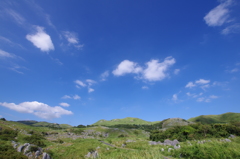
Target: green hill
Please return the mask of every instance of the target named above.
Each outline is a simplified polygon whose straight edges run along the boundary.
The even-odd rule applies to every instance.
[[[73,126],[66,124],[59,124],[55,123],[43,122],[45,121],[41,122],[40,122],[32,120],[24,120],[22,121],[17,121],[17,122],[28,125],[38,127],[45,127],[60,128],[70,128]]]
[[[203,124],[220,123],[228,123],[234,121],[240,121],[240,113],[235,113],[230,112],[226,113],[218,115],[203,115],[196,117],[188,119],[188,121],[195,122],[199,122]]]
[[[186,119],[176,118],[170,118],[165,120],[164,120],[160,123],[162,123],[162,128],[168,128],[176,126],[182,126],[190,124],[191,122],[184,120]]]
[[[104,120],[105,119],[100,120],[97,122],[91,125],[99,125],[110,126],[114,125],[127,124],[134,125],[132,124],[141,125],[150,125],[155,123],[157,122],[149,122],[138,118],[126,117],[127,118],[120,119]]]

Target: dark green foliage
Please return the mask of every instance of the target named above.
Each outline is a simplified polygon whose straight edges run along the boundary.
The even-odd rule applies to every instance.
[[[134,125],[128,124],[122,124],[107,126],[105,127],[113,128],[128,129],[139,129],[147,131],[149,131],[162,128],[162,123],[160,123],[162,122],[151,125],[138,125],[132,124]],[[102,126],[104,126],[103,124]]]
[[[44,143],[45,138],[43,136],[35,134],[32,134],[34,135],[24,137],[23,140],[28,143],[36,145],[42,147],[46,146]]]
[[[0,118],[0,120],[5,121],[7,120],[4,118]]]
[[[240,145],[237,143],[225,143],[223,142],[221,143],[212,142],[210,143],[201,144],[193,143],[192,146],[185,146],[180,149],[176,151],[172,151],[171,154],[171,156],[178,158],[198,159],[238,159],[240,158],[240,154],[238,148],[236,148]]]
[[[64,141],[60,139],[56,139],[58,140],[54,140],[53,142],[62,144],[63,142],[64,144]]]
[[[86,128],[86,126],[84,125],[78,125],[77,128]]]
[[[28,134],[34,134],[34,132],[35,131],[32,130],[28,131]]]
[[[125,137],[126,136],[122,134],[117,137],[120,138]]]
[[[29,150],[29,152],[36,152],[38,149],[38,147],[36,146],[31,146]]]
[[[0,142],[0,159],[27,159],[27,157],[22,154],[21,153],[16,151],[11,145],[5,142],[1,141]]]
[[[204,124],[208,124],[221,123],[228,123],[234,121],[236,122],[237,120],[239,123],[240,119],[240,113],[234,113],[228,112],[230,113],[226,113],[218,115],[203,115],[189,119],[188,121],[196,122]]]
[[[4,129],[0,131],[0,139],[3,140],[7,141],[10,140],[14,140],[15,136],[16,137],[18,133],[19,132],[14,130],[8,129]]]
[[[73,128],[69,130],[71,131],[70,132],[77,134],[80,134],[85,131],[79,128]]]
[[[193,124],[186,126],[178,126],[171,128],[168,129],[164,131],[162,130],[155,130],[150,133],[150,140],[157,141],[164,141],[165,139],[169,139],[173,140],[176,139],[180,141],[192,140],[196,139],[213,138],[218,138],[222,137],[226,138],[227,137],[231,134],[240,135],[240,127],[236,126],[232,124],[211,124],[205,125],[207,124],[203,124],[197,123],[199,124]]]

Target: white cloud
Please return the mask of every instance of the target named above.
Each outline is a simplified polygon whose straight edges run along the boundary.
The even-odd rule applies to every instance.
[[[137,64],[137,63],[127,60],[122,61],[118,66],[112,73],[116,76],[122,76],[129,73],[140,74],[138,78],[140,79],[144,79],[150,81],[158,81],[162,80],[167,77],[167,73],[166,72],[169,68],[171,66],[175,63],[175,59],[170,56],[170,57],[165,58],[163,62],[159,62],[159,60],[152,60],[146,63],[146,68],[144,69]]]
[[[174,72],[175,75],[179,74],[180,70],[181,69],[175,69]]]
[[[0,40],[4,42],[5,43],[6,43],[11,46],[16,46],[20,48],[23,48],[21,45],[13,42],[9,39],[5,37],[1,36],[0,35]]]
[[[23,25],[25,21],[25,19],[19,14],[13,10],[9,9],[7,9],[5,10],[7,14],[11,16],[18,24]]]
[[[100,75],[101,81],[106,81],[106,79],[109,75],[109,71],[106,71]]]
[[[142,86],[142,89],[146,89],[145,90],[150,88],[146,86]]]
[[[188,88],[192,88],[196,86],[193,82],[188,82],[188,84],[184,87]]]
[[[71,97],[69,95],[65,95],[61,98],[64,99],[71,99]]]
[[[1,118],[4,116],[0,115],[0,119]]]
[[[219,97],[215,95],[211,95],[209,98],[213,99],[217,99]]]
[[[83,44],[79,44],[79,40],[76,33],[67,31],[64,31],[63,34],[66,39],[68,42],[70,44],[79,49],[81,49],[84,45]]]
[[[200,96],[204,94],[203,93],[195,94],[196,93],[190,94],[192,93],[188,92],[185,94],[190,97],[195,98]]]
[[[229,26],[224,29],[223,29],[221,33],[225,35],[227,35],[233,33],[240,33],[240,24],[234,24],[230,26]]]
[[[240,70],[237,68],[235,68],[230,71],[231,73],[238,72]]]
[[[224,1],[221,1],[223,2],[209,12],[204,18],[205,21],[208,26],[220,26],[229,21],[229,16],[230,18],[229,12],[230,12],[228,8],[232,3],[232,0],[228,0]]]
[[[13,54],[7,52],[0,49],[0,58],[15,58],[17,57]]]
[[[94,89],[90,88],[88,88],[88,91],[89,93],[94,92]]]
[[[64,99],[73,99],[78,100],[76,99],[81,99],[81,97],[77,95],[72,96],[72,97],[68,95],[65,95],[61,98]]]
[[[89,79],[86,80],[86,81],[88,84],[90,86],[96,83],[96,81]]]
[[[5,103],[0,103],[0,105],[8,108],[12,110],[14,110],[21,113],[28,113],[33,114],[41,118],[46,119],[59,118],[63,115],[69,115],[73,114],[71,111],[64,109],[63,108],[58,106],[52,107],[46,104],[35,101],[31,102],[24,102],[17,105],[18,104],[13,103],[9,103],[3,102]]]
[[[210,80],[198,79],[200,80],[198,80],[194,83],[199,84],[206,84],[210,82]]]
[[[68,107],[71,106],[67,103],[62,103],[64,102],[58,104],[64,107]]]
[[[42,51],[49,52],[47,51],[54,50],[54,46],[52,42],[51,37],[45,32],[43,27],[37,26],[36,27],[36,32],[34,34],[30,34],[26,35],[26,39],[33,43],[33,45],[40,49]]]
[[[81,97],[77,95],[74,95],[72,98],[76,100],[79,99],[81,99]]]
[[[172,100],[177,101],[178,99],[177,94],[174,94],[172,98]]]
[[[79,80],[76,80],[75,82],[77,85],[78,86],[86,87],[86,84]]]
[[[198,97],[197,102],[203,102],[205,98],[201,97],[202,98],[199,98]]]
[[[142,71],[142,68],[137,65],[137,63],[127,60],[125,60],[121,62],[118,66],[112,73],[116,76],[120,76],[124,75],[128,73],[138,73]]]
[[[152,60],[146,63],[147,67],[143,72],[143,78],[148,80],[151,81],[155,81],[164,80],[162,79],[166,78],[167,74],[166,73],[167,69],[175,63],[175,59],[170,56],[170,57],[165,58],[163,62],[159,63],[159,61],[157,60]]]
[[[79,42],[77,37],[75,33],[67,31],[64,31],[63,33],[65,37],[70,44],[78,44],[78,42]]]

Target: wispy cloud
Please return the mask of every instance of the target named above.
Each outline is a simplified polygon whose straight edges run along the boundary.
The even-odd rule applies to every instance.
[[[25,18],[15,11],[11,9],[6,9],[5,12],[11,17],[16,21],[14,22],[16,22],[21,25],[23,25],[25,22]]]
[[[0,58],[16,58],[17,56],[11,53],[9,53],[0,49]]]
[[[230,19],[230,14],[229,16],[230,10],[229,12],[229,7],[232,3],[232,0],[228,0],[224,1],[221,1],[223,2],[209,12],[204,18],[205,21],[207,25],[212,26],[220,26],[229,21]]]
[[[146,90],[150,88],[147,86],[142,86],[142,89]]]
[[[69,45],[72,45],[77,48],[80,49],[84,46],[83,44],[79,44],[79,40],[76,33],[68,31],[63,31],[63,34],[67,41],[68,41]]]
[[[65,107],[69,107],[70,105],[70,104],[62,102],[63,103],[59,103],[59,105]]]
[[[79,99],[81,99],[81,97],[77,95],[74,95],[72,98],[76,100]]]
[[[17,46],[21,48],[23,48],[21,45],[13,42],[9,39],[5,37],[1,36],[0,35],[0,40],[10,45],[11,46]]]
[[[238,23],[239,24],[235,24],[228,26],[224,29],[223,29],[221,33],[225,35],[227,35],[233,33],[240,33],[240,24]]]
[[[188,88],[192,88],[196,86],[193,82],[188,82],[186,86],[184,87]]]
[[[18,104],[13,103],[9,103],[3,102],[5,103],[0,103],[0,105],[8,108],[15,111],[22,113],[29,113],[44,119],[60,118],[63,115],[69,115],[74,114],[70,111],[62,108],[63,107],[57,106],[52,107],[46,104],[40,102],[34,101],[32,102],[25,102]]]
[[[95,90],[91,88],[88,88],[88,93],[94,92]]]
[[[79,86],[83,87],[86,87],[87,85],[83,82],[79,80],[78,80],[73,81],[77,84],[76,87],[79,88],[81,87]]]
[[[210,82],[210,80],[200,79],[198,80],[194,81],[196,82],[191,82],[191,81],[187,83],[188,84],[184,87],[188,88],[192,88],[198,86],[199,86],[203,89],[210,87],[209,86],[208,82],[209,84]]]
[[[175,69],[174,72],[175,75],[179,74],[180,70],[181,69]]]
[[[234,3],[234,0],[221,0],[219,5],[210,11],[204,18],[205,21],[208,26],[214,27],[218,26],[218,27],[222,26],[226,27],[221,31],[221,34],[226,35],[233,33],[240,33],[240,24],[238,21],[238,19],[231,16],[231,12],[233,11],[233,6],[237,3]]]
[[[109,71],[106,71],[100,75],[101,81],[106,81],[106,80],[109,75]]]
[[[123,76],[123,75],[132,73],[133,74],[138,74],[139,77],[137,78],[142,79],[149,81],[158,81],[162,80],[168,76],[167,72],[166,72],[169,68],[171,66],[176,62],[175,59],[170,56],[170,57],[165,58],[163,62],[158,62],[160,61],[156,59],[150,61],[145,64],[145,67],[142,67],[137,64],[137,63],[127,60],[122,61],[112,73],[116,76]]]
[[[37,26],[36,25],[35,30],[36,30],[34,34],[30,34],[26,35],[26,39],[33,43],[33,45],[40,49],[41,51],[46,52],[51,51],[49,50],[54,50],[54,46],[52,42],[51,37],[45,32],[43,27]]]
[[[92,85],[97,83],[97,82],[91,79],[87,79],[86,81],[85,79],[85,82],[78,80],[73,81],[76,83],[76,87],[78,88],[85,87],[87,86],[88,90],[88,93],[94,92],[94,89],[90,87],[92,86]]]
[[[81,99],[81,97],[77,95],[69,96],[70,95],[65,95],[61,98],[64,99],[72,99],[76,100]]]
[[[175,93],[172,97],[173,102],[174,101],[177,101],[178,99],[177,93],[176,95]]]
[[[196,100],[198,102],[204,102],[208,103],[212,101],[214,99],[220,98],[219,97],[215,95],[211,95],[208,97],[201,97]]]
[[[88,84],[90,86],[96,83],[96,81],[89,79],[86,80],[86,81]]]

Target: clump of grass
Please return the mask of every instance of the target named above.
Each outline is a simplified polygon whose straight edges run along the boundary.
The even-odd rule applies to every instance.
[[[214,141],[203,143],[205,144],[200,144],[196,142],[191,145],[186,145],[181,147],[180,149],[169,152],[171,153],[167,153],[165,154],[170,154],[175,157],[191,158],[198,159],[207,159],[214,158],[212,159],[219,158],[225,159],[230,158],[240,158],[240,154],[239,147],[240,149],[240,144],[236,142],[221,142],[216,140],[212,140]]]

